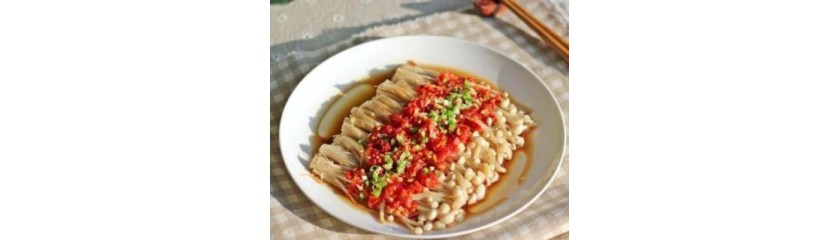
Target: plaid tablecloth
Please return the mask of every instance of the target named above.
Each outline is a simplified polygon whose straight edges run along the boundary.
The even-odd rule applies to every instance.
[[[271,122],[271,160],[270,225],[272,239],[389,239],[387,237],[365,231],[346,224],[330,216],[311,202],[295,185],[285,168],[278,144],[279,120],[287,98],[297,84],[310,70],[329,57],[340,51],[357,44],[379,38],[404,35],[435,35],[448,36],[472,41],[498,50],[528,67],[543,79],[557,98],[564,113],[568,117],[568,69],[557,54],[509,11],[505,11],[495,18],[480,18],[471,11],[458,12],[445,12],[407,22],[373,28],[346,40],[316,51],[290,53],[284,56],[271,56]],[[482,231],[460,237],[458,239],[548,239],[568,233],[568,195],[568,150],[560,174],[542,196],[530,206],[509,220]],[[525,7],[561,34],[569,35],[566,10],[552,10],[542,2],[530,1],[521,1]]]

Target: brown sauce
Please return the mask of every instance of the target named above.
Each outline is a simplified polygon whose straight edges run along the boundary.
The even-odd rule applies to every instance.
[[[525,155],[526,159],[524,170],[520,175],[517,181],[518,185],[523,185],[526,177],[531,169],[533,149],[533,132],[536,131],[536,127],[526,130],[522,135],[525,141],[523,146],[517,149],[514,153],[519,152]]]
[[[514,151],[513,159],[506,161],[503,165],[508,171],[500,176],[498,181],[488,187],[485,199],[465,207],[468,216],[486,211],[506,199],[515,189],[523,184],[531,167],[532,159],[532,138],[534,127],[522,134],[526,144]],[[340,116],[330,123],[322,123],[325,113],[331,109],[346,93],[361,85],[377,86],[394,75],[396,67],[374,75],[356,82],[341,93],[332,98],[324,109],[320,111],[316,125],[316,129],[311,140],[311,156],[316,155],[321,144],[328,144],[332,143],[332,137],[322,138],[317,132],[317,128],[322,124],[331,124],[329,137],[339,134],[344,119],[349,116],[352,107],[341,109]],[[494,89],[499,90],[496,85],[487,80],[461,70],[447,67],[409,62],[411,64],[442,72],[447,71],[460,76],[469,76],[478,81],[486,83]],[[349,204],[373,215],[378,218],[378,213],[361,204],[355,203],[338,188],[329,184],[336,194],[340,195]],[[351,100],[354,106],[358,106],[374,97],[375,91],[370,94],[355,96]],[[513,96],[509,96],[512,102],[518,107],[527,112],[532,112],[526,106],[515,100]]]
[[[364,204],[355,202],[348,196],[338,188],[330,184],[324,183],[325,184],[329,185],[330,187],[336,195],[343,196],[339,198],[341,199],[349,205],[351,205],[355,208],[363,212],[367,212],[372,214],[375,218],[379,219],[378,212],[379,211],[374,211],[371,209],[367,208]],[[314,176],[313,176],[313,178],[318,178]]]
[[[317,130],[321,124],[327,124],[331,126],[328,136],[333,136],[339,134],[341,130],[341,125],[344,119],[350,115],[351,107],[340,109],[339,117],[334,119],[336,121],[329,123],[322,123],[325,114],[347,93],[355,88],[365,85],[376,87],[381,83],[393,76],[397,68],[384,71],[356,82],[341,93],[333,97],[326,106],[326,107],[319,112],[318,117],[313,136],[311,140],[311,156],[317,154],[319,147],[323,144],[330,144],[332,141],[332,137],[326,137],[326,138],[319,136]],[[358,106],[374,97],[375,91],[368,94],[353,96],[354,98],[349,100],[353,106]]]

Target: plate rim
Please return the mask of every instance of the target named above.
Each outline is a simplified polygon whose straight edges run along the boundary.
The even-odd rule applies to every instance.
[[[278,143],[283,163],[288,174],[295,184],[295,186],[315,205],[334,218],[344,223],[371,233],[375,233],[384,235],[404,238],[421,239],[427,239],[448,238],[460,236],[477,232],[496,225],[517,215],[542,196],[542,195],[553,182],[557,176],[565,161],[565,157],[568,147],[568,130],[566,126],[566,117],[556,96],[542,78],[520,62],[495,49],[467,40],[452,37],[432,35],[403,35],[405,36],[385,37],[352,46],[332,55],[307,72],[301,80],[295,87],[287,99],[286,104],[300,95],[299,86],[308,80],[311,73],[323,67],[325,63],[356,48],[384,41],[391,41],[399,39],[412,38],[434,38],[446,41],[457,41],[465,44],[477,46],[482,49],[490,51],[503,57],[520,66],[536,78],[541,85],[550,95],[554,104],[560,115],[560,122],[563,133],[563,139],[564,143],[559,158],[559,162],[551,177],[548,181],[534,196],[512,212],[481,226],[457,232],[435,235],[424,235],[406,234],[387,232],[381,231],[346,221],[318,203],[312,196],[301,188],[298,177],[290,173],[288,163],[290,160],[285,157],[281,142],[282,138],[281,132],[284,120],[288,116],[287,112],[289,108],[284,107],[278,125]]]

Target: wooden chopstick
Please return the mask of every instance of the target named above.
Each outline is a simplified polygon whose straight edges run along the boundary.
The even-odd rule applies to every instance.
[[[568,63],[569,59],[569,44],[567,39],[558,35],[528,12],[514,0],[501,0],[502,3],[506,5],[521,19],[533,30],[542,37],[544,41],[550,45],[558,51],[563,59]]]

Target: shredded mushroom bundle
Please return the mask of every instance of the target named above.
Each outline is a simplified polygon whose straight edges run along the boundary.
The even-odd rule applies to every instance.
[[[488,187],[495,183],[506,170],[503,163],[513,158],[513,152],[526,143],[521,134],[536,124],[527,114],[512,103],[508,95],[480,82],[458,78],[453,75],[406,64],[399,67],[392,78],[379,85],[373,98],[350,111],[350,115],[343,121],[340,135],[334,136],[332,143],[322,145],[310,163],[311,170],[317,177],[343,191],[350,199],[375,211],[383,222],[399,222],[418,235],[433,229],[440,230],[462,221],[466,214],[464,208],[485,198]],[[389,136],[389,131],[398,133]]]

